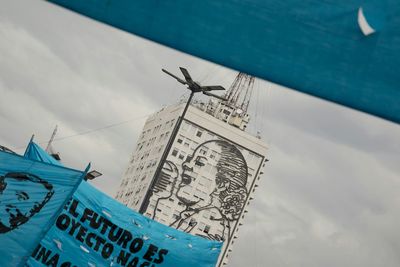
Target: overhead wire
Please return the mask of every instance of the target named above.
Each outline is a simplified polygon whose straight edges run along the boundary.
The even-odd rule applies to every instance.
[[[80,132],[70,135],[57,138],[54,138],[53,142],[61,141],[67,139],[88,134],[106,129],[112,128],[117,126],[131,122],[137,120],[142,119],[151,115],[153,113],[149,113],[149,114],[144,115],[127,120],[107,125],[101,127],[88,130]],[[40,144],[44,144],[49,142],[47,141],[41,141],[36,143]],[[25,148],[25,146],[21,146],[14,149],[16,149],[17,150]]]

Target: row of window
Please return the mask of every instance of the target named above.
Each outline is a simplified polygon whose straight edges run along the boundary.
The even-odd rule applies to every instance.
[[[172,128],[174,125],[175,119],[173,119],[168,121],[163,124],[156,125],[154,128],[150,129],[148,129],[142,132],[139,138],[139,139],[143,139],[150,134],[150,133],[155,134],[161,130],[168,129]]]
[[[167,133],[163,133],[157,138],[158,137],[153,137],[148,140],[143,140],[143,141],[138,143],[136,148],[136,152],[138,152],[142,150],[143,148],[148,147],[152,147],[156,142],[157,139],[157,143],[163,142],[169,139],[170,131],[165,132]]]

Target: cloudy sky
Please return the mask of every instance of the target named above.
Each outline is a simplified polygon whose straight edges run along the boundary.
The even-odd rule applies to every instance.
[[[400,266],[400,174],[400,127],[389,122],[259,80],[255,88],[250,131],[259,132],[269,147],[269,162],[254,201],[242,227],[230,263],[230,267],[255,266]],[[187,94],[181,86],[160,71],[162,67],[177,72],[179,66],[187,67],[195,78],[203,83],[229,86],[237,72],[172,50],[93,21],[43,1],[1,0],[0,19],[0,143],[22,154],[31,135],[35,133],[35,140],[45,146],[56,124],[59,128],[54,148],[61,153],[65,165],[81,169],[90,161],[94,167],[104,173],[94,184],[109,195],[114,195],[125,167],[147,116],[165,105],[172,104]]]

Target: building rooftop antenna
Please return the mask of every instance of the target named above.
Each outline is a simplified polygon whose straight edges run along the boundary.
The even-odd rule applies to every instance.
[[[226,103],[230,106],[234,108],[239,109],[245,114],[247,113],[253,90],[255,78],[253,76],[240,72],[236,77],[234,81],[230,87],[225,94],[225,98],[227,99]]]
[[[61,160],[59,153],[56,153],[53,148],[52,145],[53,142],[56,135],[58,129],[58,125],[56,125],[51,136],[46,148],[45,151],[49,154],[54,158],[59,161]]]
[[[244,131],[249,123],[250,117],[248,113],[247,114],[249,105],[252,95],[255,79],[256,78],[245,73],[239,72],[232,84],[223,97],[224,99],[219,98],[219,101],[211,99],[206,107],[206,112],[214,117],[227,123]]]

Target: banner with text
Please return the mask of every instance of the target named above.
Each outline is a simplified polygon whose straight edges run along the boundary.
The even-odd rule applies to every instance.
[[[82,180],[84,173],[79,171],[49,164],[25,158],[16,154],[4,152],[0,152],[0,261],[0,266],[5,267],[14,267],[23,265],[37,246],[47,231],[54,223],[66,202],[70,199],[74,191]]]
[[[55,225],[50,229],[40,244],[33,253],[28,262],[28,266],[47,266],[60,267],[87,266],[91,267],[100,266],[151,267],[211,267],[215,266],[223,243],[205,239],[182,232],[159,223],[137,213],[99,191],[85,181],[79,187],[56,221]]]

